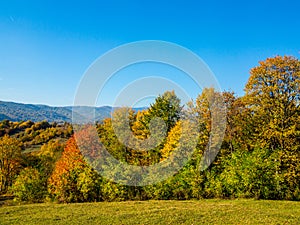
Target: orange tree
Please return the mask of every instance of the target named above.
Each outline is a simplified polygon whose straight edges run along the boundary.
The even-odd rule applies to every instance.
[[[52,197],[60,202],[75,202],[90,201],[94,201],[99,199],[100,181],[99,175],[92,168],[88,166],[77,145],[73,135],[68,141],[60,159],[56,163],[54,170],[48,181],[48,190]]]

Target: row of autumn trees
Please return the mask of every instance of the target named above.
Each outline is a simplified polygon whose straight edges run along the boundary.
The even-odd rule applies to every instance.
[[[53,200],[61,202],[108,201],[157,199],[234,198],[238,197],[272,199],[300,200],[300,119],[299,108],[300,86],[300,61],[293,57],[277,56],[263,61],[250,71],[250,77],[245,87],[245,95],[239,98],[232,92],[217,92],[212,88],[204,89],[195,101],[183,106],[174,92],[167,92],[156,98],[155,102],[147,109],[136,112],[127,108],[122,108],[114,112],[112,118],[108,118],[96,124],[97,131],[101,145],[93,141],[89,135],[94,128],[90,124],[76,134],[89,143],[89,148],[79,149],[75,137],[70,137],[66,144],[52,140],[44,144],[40,150],[26,155],[27,163],[21,165],[16,162],[20,156],[22,143],[14,137],[5,135],[0,139],[0,184],[9,188],[3,190],[13,193],[18,200],[33,201]],[[173,156],[177,149],[184,148],[189,145],[187,136],[192,135],[191,129],[183,125],[185,116],[193,119],[198,127],[199,137],[196,141],[195,148],[190,158],[178,172],[161,182],[144,186],[129,186],[116,183],[101,175],[96,171],[94,162],[105,163],[106,155],[97,148],[104,148],[119,161],[144,168],[161,162]],[[226,107],[226,130],[219,153],[211,165],[206,170],[200,170],[201,160],[205,151],[211,147],[212,115],[221,112],[212,105],[222,98]],[[120,122],[126,114],[127,122],[133,136],[120,136],[114,126],[124,128]],[[159,140],[159,144],[155,145],[148,151],[138,151],[144,147],[141,140],[152,140],[151,135],[154,140]],[[156,118],[161,118],[165,125],[160,134],[156,126],[162,126]],[[110,170],[111,176],[120,176],[120,168]],[[12,171],[19,171],[13,176],[6,175]],[[123,173],[123,179],[133,179]],[[4,170],[9,161],[11,166],[8,170]],[[160,140],[160,135],[165,132],[166,136]],[[134,179],[143,179],[143,177],[135,177]]]

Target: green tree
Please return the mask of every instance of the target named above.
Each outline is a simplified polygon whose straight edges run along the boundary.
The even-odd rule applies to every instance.
[[[125,162],[129,162],[130,160],[130,153],[128,152],[128,148],[118,140],[118,138],[115,133],[112,125],[112,121],[111,118],[105,118],[102,123],[97,125],[97,131],[99,135],[100,141],[103,145],[106,150],[114,157],[119,160]]]
[[[158,96],[153,104],[151,104],[147,114],[145,114],[144,119],[144,124],[145,122],[147,128],[149,129],[150,121],[155,117],[161,118],[165,123],[166,124],[167,132],[169,132],[171,128],[175,126],[176,122],[180,119],[182,107],[180,103],[180,100],[176,95],[174,91],[168,91],[163,94]]]
[[[160,151],[163,147],[165,143],[167,134],[175,125],[179,118],[180,118],[182,106],[180,104],[180,99],[176,96],[174,91],[170,92],[166,92],[156,98],[154,103],[148,109],[135,113],[132,109],[126,108],[122,108],[114,111],[112,118],[104,120],[103,123],[98,125],[98,130],[101,142],[104,146],[112,155],[120,160],[136,165],[144,166],[153,164],[159,162],[161,156]]]
[[[149,164],[153,164],[159,162],[161,158],[161,150],[166,142],[168,133],[175,125],[180,118],[182,111],[182,107],[180,103],[180,99],[176,95],[174,91],[168,91],[163,94],[157,97],[154,103],[150,105],[150,107],[141,119],[140,122],[143,128],[145,127],[147,131],[151,130],[151,126],[155,128],[159,128],[158,131],[147,134],[147,138],[149,138],[148,135],[153,136],[155,140],[159,140],[157,146],[148,151],[147,157],[148,157]],[[159,122],[164,122],[164,127],[163,125]]]

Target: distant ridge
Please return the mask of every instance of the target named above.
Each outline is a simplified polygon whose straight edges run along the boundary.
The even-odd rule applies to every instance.
[[[0,101],[0,121],[7,119],[11,121],[25,121],[30,120],[34,122],[41,121],[45,120],[49,122],[72,122],[72,110],[73,106],[69,106],[57,107],[45,105],[35,104],[28,104],[18,103],[12,102]],[[111,112],[117,108],[109,106],[102,106],[100,107],[95,107],[95,120],[100,121],[106,118],[111,116]],[[142,110],[147,107],[142,107],[140,108],[135,108],[135,110]]]

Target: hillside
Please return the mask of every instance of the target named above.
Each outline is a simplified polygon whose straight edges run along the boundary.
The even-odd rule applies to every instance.
[[[11,121],[25,121],[30,120],[36,122],[45,120],[49,122],[72,122],[72,106],[59,107],[55,107],[44,105],[26,104],[11,102],[0,101],[0,121],[7,119]],[[103,119],[109,117],[111,113],[114,108],[110,106],[95,107],[95,119],[98,121]],[[144,108],[136,108],[136,110],[142,109]],[[84,107],[87,108],[89,107]]]

